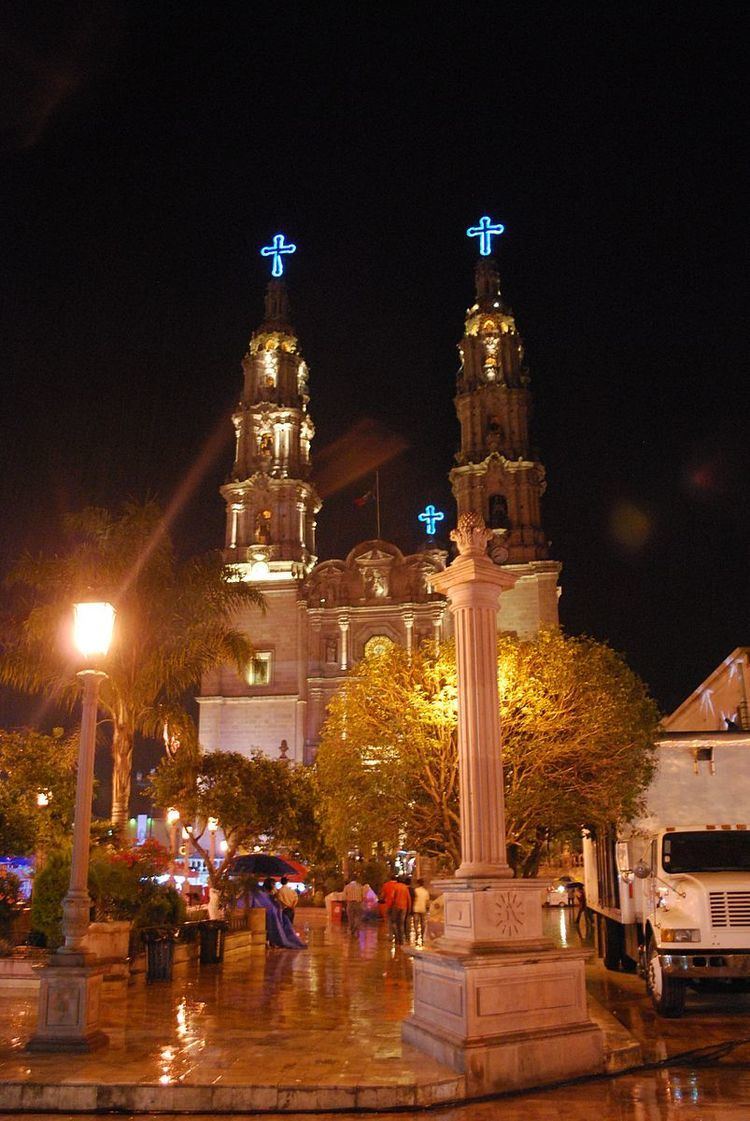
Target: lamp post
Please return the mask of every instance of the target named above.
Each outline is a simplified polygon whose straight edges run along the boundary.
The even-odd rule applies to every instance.
[[[182,828],[182,836],[184,847],[183,874],[184,876],[183,893],[187,901],[189,898],[190,887],[189,883],[190,869],[189,857],[190,851],[190,828],[186,826]]]
[[[96,722],[99,689],[107,674],[93,666],[108,653],[116,612],[110,603],[77,603],[74,608],[74,644],[88,665],[77,673],[83,688],[82,715],[77,775],[73,843],[69,887],[62,906],[63,913],[62,926],[64,942],[42,973],[37,1028],[28,1045],[29,1050],[88,1051],[106,1044],[109,1038],[99,1029],[99,1009],[104,969],[97,964],[97,959],[84,948],[89,925],[91,902],[87,888],[91,823]]]
[[[212,877],[216,864],[217,834],[219,823],[218,818],[209,816],[207,820],[207,827],[209,834],[209,856],[208,905],[209,919],[221,918],[222,912],[219,893],[213,885]]]
[[[209,833],[209,859],[212,869],[215,865],[216,857],[216,835],[219,825],[218,819],[214,817],[209,817],[207,821],[207,826]]]
[[[169,841],[170,857],[172,878],[174,882],[175,869],[178,854],[177,849],[177,828],[180,817],[179,810],[173,807],[167,809],[165,817],[166,823],[169,829]]]

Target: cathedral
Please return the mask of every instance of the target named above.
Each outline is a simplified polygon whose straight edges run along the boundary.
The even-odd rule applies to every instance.
[[[378,539],[360,542],[342,559],[319,559],[316,553],[316,518],[322,505],[313,482],[312,443],[314,435],[307,368],[294,327],[282,267],[276,265],[266,291],[264,319],[252,335],[243,363],[244,388],[233,418],[235,438],[234,460],[229,480],[220,490],[226,504],[225,561],[235,575],[261,589],[268,607],[264,615],[255,608],[237,622],[252,637],[257,659],[244,678],[226,666],[205,675],[198,698],[200,743],[208,750],[263,751],[273,758],[309,763],[314,757],[328,702],[359,658],[388,639],[409,649],[427,638],[442,639],[452,632],[445,598],[431,589],[431,578],[448,564],[448,553],[435,547],[405,556],[396,543]],[[496,262],[484,245],[475,270],[475,301],[466,313],[455,399],[460,432],[459,450],[449,474],[458,514],[469,511],[480,513],[494,534],[488,549],[493,560],[517,573],[516,587],[503,595],[497,628],[524,637],[558,623],[559,563],[550,558],[540,513],[546,473],[532,452],[530,440],[531,395],[522,342],[513,315],[502,299]]]

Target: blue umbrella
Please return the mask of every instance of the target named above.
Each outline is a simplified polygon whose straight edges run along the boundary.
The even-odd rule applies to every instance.
[[[298,872],[295,868],[280,857],[260,853],[238,856],[232,861],[231,875],[237,875],[250,874],[260,876],[278,877],[291,875],[296,876]]]

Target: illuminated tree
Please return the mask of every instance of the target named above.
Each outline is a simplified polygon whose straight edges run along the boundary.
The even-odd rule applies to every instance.
[[[190,742],[183,744],[173,758],[164,758],[151,779],[151,791],[156,805],[164,809],[172,807],[178,810],[182,823],[192,823],[188,844],[206,861],[210,885],[220,892],[224,891],[232,860],[240,849],[254,847],[262,836],[270,845],[279,845],[287,840],[293,815],[293,789],[289,764],[279,760],[271,760],[259,751],[247,756],[237,752],[203,752]],[[220,866],[210,864],[209,818],[217,820],[228,846]]]
[[[458,810],[458,764],[456,748],[456,674],[452,646],[445,644],[436,655],[430,643],[410,655],[402,648],[388,643],[382,652],[369,654],[358,664],[339,693],[330,702],[316,758],[316,772],[319,795],[319,814],[330,842],[340,854],[357,849],[369,854],[376,845],[391,853],[402,843],[413,845],[424,852],[444,856],[454,863],[458,860],[460,837]]]
[[[566,637],[554,629],[526,642],[507,636],[498,640],[498,681],[504,742],[503,752],[509,857],[518,875],[535,875],[546,835],[606,820],[632,817],[651,774],[658,712],[644,685],[611,648],[590,638]],[[316,762],[321,816],[326,832],[339,852],[381,844],[389,851],[401,842],[455,866],[459,860],[458,773],[456,742],[456,673],[453,643],[444,643],[437,652],[430,642],[410,656],[398,646],[362,659],[329,707]]]
[[[121,830],[128,817],[134,733],[158,734],[166,715],[199,681],[204,672],[220,663],[231,663],[241,672],[254,656],[250,640],[233,625],[237,612],[249,605],[262,605],[262,597],[245,583],[231,580],[218,552],[177,563],[161,511],[155,503],[127,503],[119,517],[96,507],[65,519],[66,550],[59,555],[20,559],[10,581],[31,598],[19,606],[16,623],[4,636],[0,680],[20,690],[47,695],[71,707],[80,693],[76,661],[65,641],[70,629],[71,603],[94,595],[112,601],[118,610],[115,639],[106,663],[107,678],[100,689],[99,705],[112,726],[113,778],[112,823]]]
[[[66,839],[72,827],[74,809],[78,736],[66,737],[61,729],[55,729],[52,735],[44,735],[33,730],[13,731],[0,731],[0,852],[17,855],[39,854]]]

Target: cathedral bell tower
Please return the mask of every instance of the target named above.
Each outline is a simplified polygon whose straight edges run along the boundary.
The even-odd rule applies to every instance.
[[[225,560],[238,568],[245,580],[263,582],[303,578],[315,564],[315,516],[322,504],[309,479],[311,469],[310,448],[315,429],[308,413],[308,368],[298,349],[298,340],[291,325],[289,298],[283,278],[271,277],[266,291],[264,320],[252,336],[243,362],[244,380],[243,395],[234,414],[235,456],[230,479],[221,489],[227,508]]]
[[[487,549],[496,563],[511,566],[519,572],[519,583],[503,600],[501,630],[514,630],[522,636],[534,634],[541,626],[558,624],[557,608],[559,563],[549,560],[549,549],[541,518],[541,499],[546,487],[544,468],[530,445],[530,424],[532,403],[522,341],[512,312],[502,300],[498,271],[494,258],[483,250],[475,270],[476,299],[466,313],[465,333],[458,347],[461,358],[455,405],[460,427],[460,449],[449,475],[459,514],[478,512],[495,536]]]

